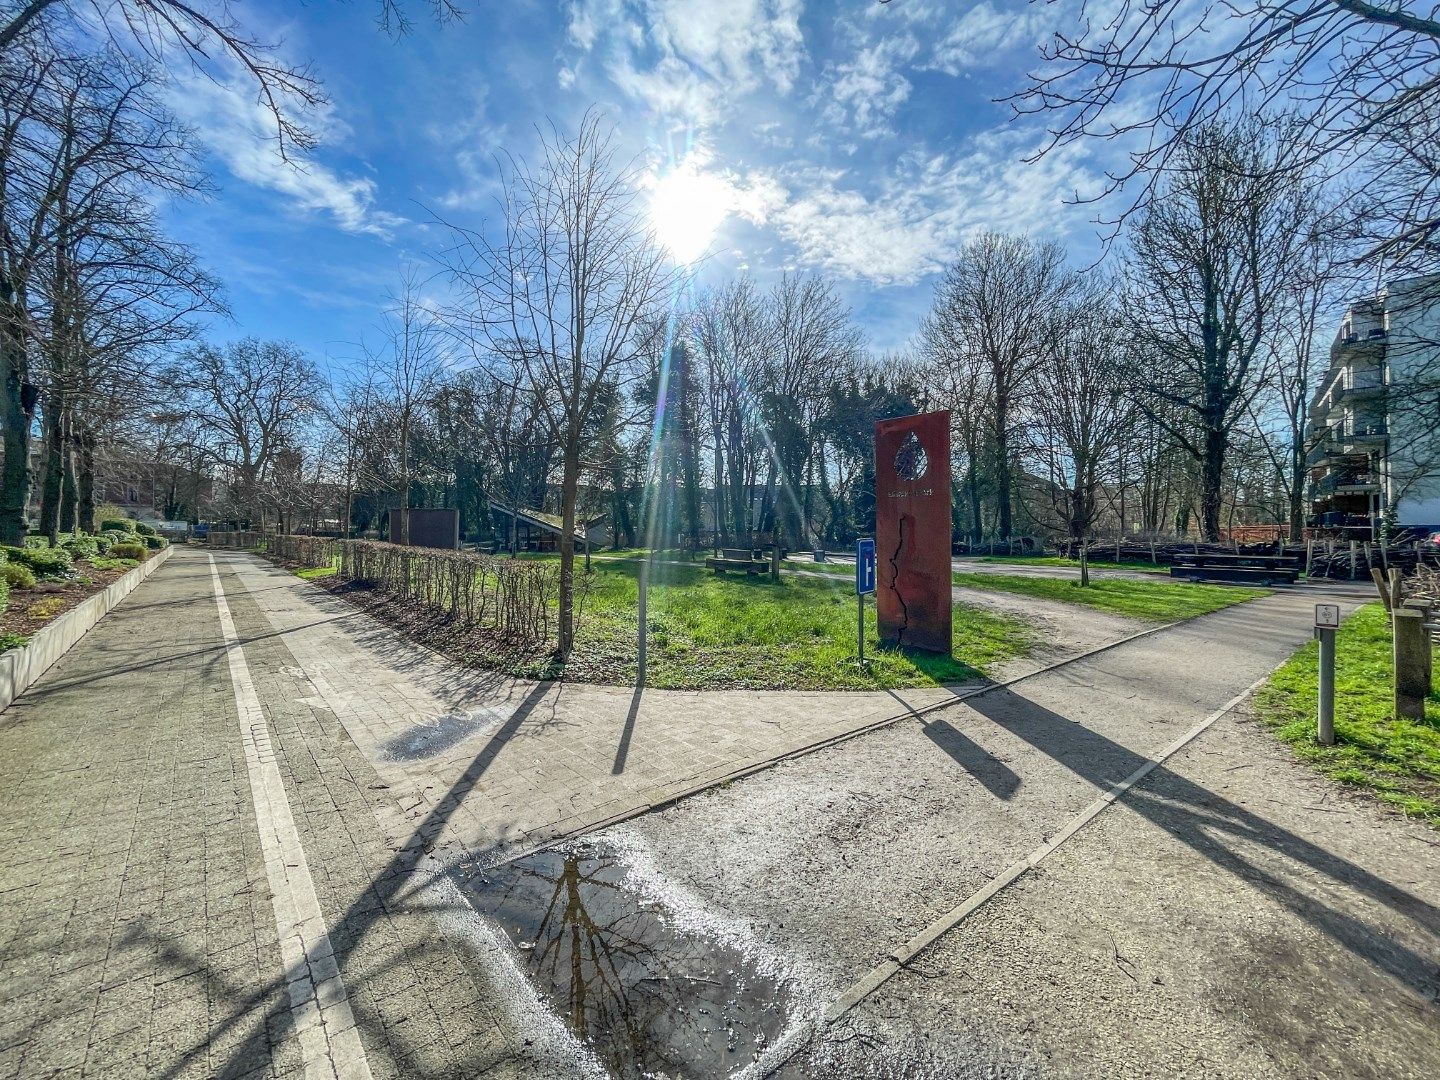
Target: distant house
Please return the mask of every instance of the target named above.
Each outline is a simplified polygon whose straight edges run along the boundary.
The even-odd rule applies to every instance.
[[[213,481],[205,472],[172,462],[157,460],[142,453],[114,451],[102,455],[96,465],[95,502],[118,506],[131,516],[143,520],[166,518],[171,513],[181,516],[202,516],[208,511],[213,493]]]
[[[557,551],[559,538],[562,534],[563,524],[560,516],[529,508],[514,509],[491,498],[489,505],[493,516],[497,543],[501,549],[508,549],[513,521],[516,534],[516,548],[525,551]],[[576,544],[582,546],[588,542],[593,548],[608,543],[610,538],[605,515],[598,515],[583,521],[574,533]]]

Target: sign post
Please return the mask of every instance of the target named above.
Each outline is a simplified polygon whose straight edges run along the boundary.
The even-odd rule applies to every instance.
[[[857,641],[859,662],[862,667],[865,663],[864,644],[864,598],[866,594],[876,592],[876,564],[875,543],[872,538],[860,538],[856,544],[856,573],[855,584],[857,599]]]
[[[1340,622],[1340,607],[1335,604],[1315,604],[1315,632],[1319,642],[1319,676],[1317,730],[1317,740],[1321,745],[1330,746],[1335,744],[1334,727],[1335,636]]]

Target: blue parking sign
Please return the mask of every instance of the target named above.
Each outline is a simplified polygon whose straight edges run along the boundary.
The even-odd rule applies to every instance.
[[[874,540],[869,538],[857,539],[856,554],[856,595],[864,595],[876,592],[876,556]]]

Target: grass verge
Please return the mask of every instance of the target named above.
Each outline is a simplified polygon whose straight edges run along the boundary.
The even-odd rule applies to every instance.
[[[971,682],[1001,662],[1026,652],[1034,640],[1030,627],[1020,619],[968,608],[954,618],[953,658],[878,649],[873,599],[866,602],[868,671],[855,665],[856,599],[848,583],[787,575],[775,584],[765,577],[717,576],[701,568],[663,564],[652,567],[648,604],[649,631],[647,684],[660,688],[879,689]],[[634,681],[638,565],[619,562],[597,567],[567,677],[610,682]]]
[[[1002,592],[1086,606],[1118,615],[1161,623],[1189,619],[1265,595],[1269,590],[1217,585],[1119,579],[1092,579],[1090,585],[1083,587],[1075,580],[1000,574],[955,572],[952,577],[956,586]]]
[[[1315,743],[1318,666],[1318,647],[1314,641],[1305,645],[1271,677],[1255,697],[1256,715],[1303,759],[1331,779],[1367,793],[1406,814],[1440,828],[1440,694],[1432,692],[1423,722],[1393,717],[1393,657],[1389,618],[1379,603],[1363,606],[1343,623],[1336,636],[1336,746],[1326,748]]]

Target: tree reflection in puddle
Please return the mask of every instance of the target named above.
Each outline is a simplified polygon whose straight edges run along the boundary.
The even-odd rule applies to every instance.
[[[665,907],[626,886],[626,867],[611,853],[593,846],[544,852],[471,876],[464,884],[478,910],[500,925],[521,953],[521,964],[541,994],[617,1077],[718,1077],[751,1063],[783,1032],[789,1010],[788,992],[780,980],[757,969],[755,962],[735,947],[684,927]]]

